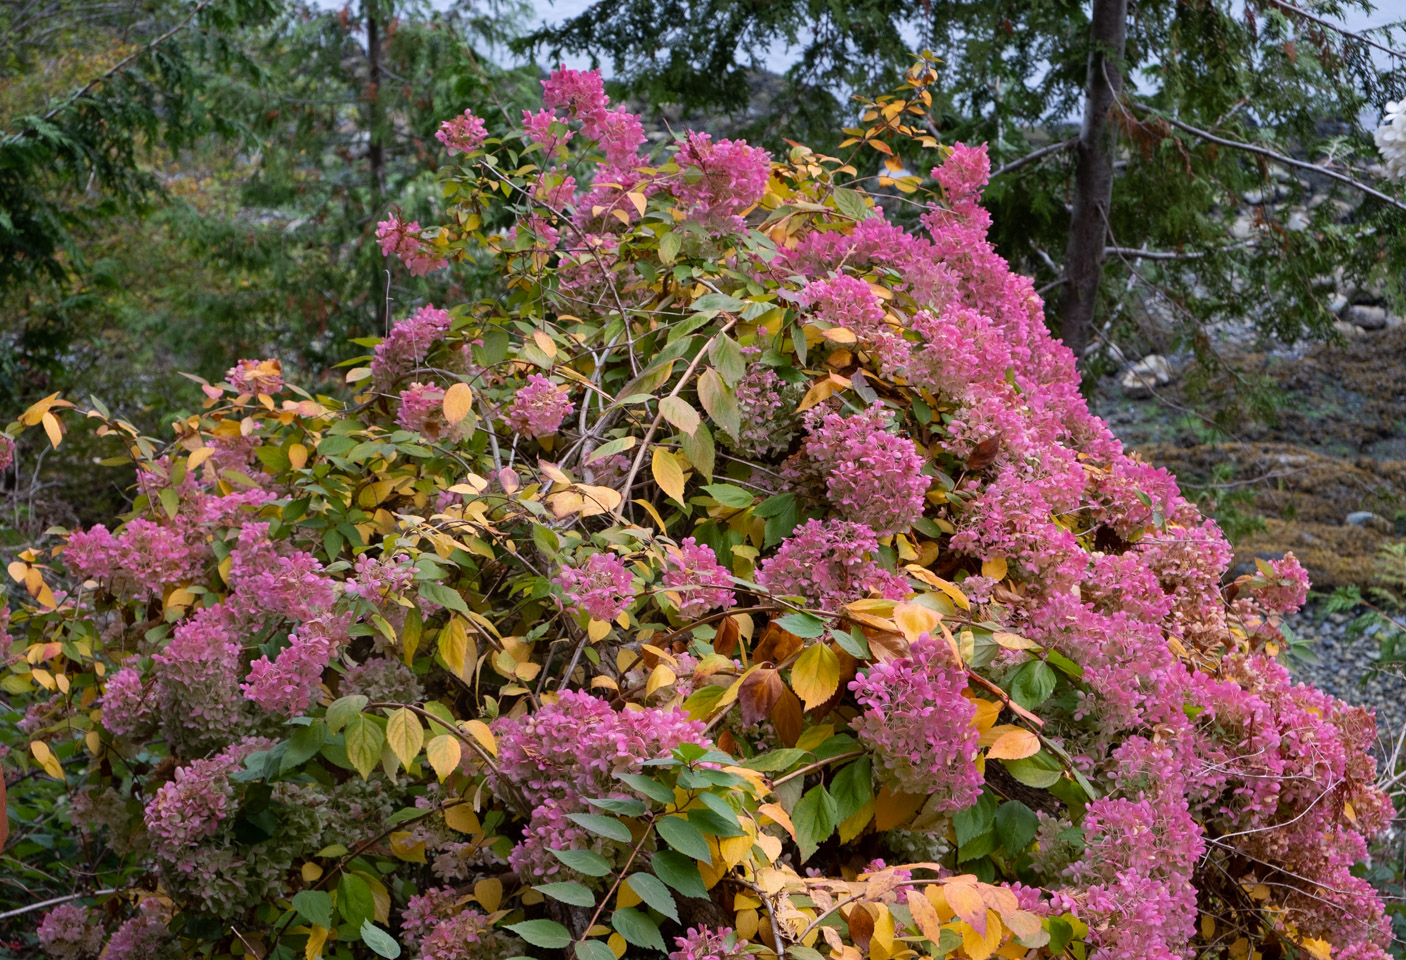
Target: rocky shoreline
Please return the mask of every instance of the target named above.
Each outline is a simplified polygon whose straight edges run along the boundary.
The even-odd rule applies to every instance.
[[[1320,602],[1314,602],[1299,613],[1286,619],[1286,624],[1298,640],[1308,644],[1306,659],[1285,654],[1280,659],[1299,680],[1313,685],[1349,703],[1373,709],[1376,713],[1380,741],[1394,741],[1406,727],[1406,664],[1381,664],[1380,629],[1374,626],[1354,637],[1351,627],[1354,615],[1347,612],[1327,613]]]

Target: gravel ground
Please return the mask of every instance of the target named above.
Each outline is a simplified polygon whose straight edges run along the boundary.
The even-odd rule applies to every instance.
[[[1394,664],[1382,670],[1376,635],[1348,636],[1348,628],[1353,618],[1347,613],[1326,614],[1311,606],[1286,621],[1301,641],[1311,641],[1309,648],[1313,660],[1284,661],[1299,680],[1311,683],[1349,703],[1375,708],[1380,735],[1395,737],[1406,724],[1406,664]],[[1374,633],[1375,627],[1368,627],[1368,633]]]

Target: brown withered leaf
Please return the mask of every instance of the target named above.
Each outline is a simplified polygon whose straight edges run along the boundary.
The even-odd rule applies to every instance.
[[[772,662],[779,663],[803,647],[803,639],[786,631],[771,621],[764,630],[760,641],[753,652],[753,662],[758,663]]]
[[[856,947],[863,953],[868,954],[869,946],[875,930],[875,921],[866,904],[860,902],[852,906],[847,919],[851,939]]]
[[[713,645],[715,652],[723,656],[731,657],[738,648],[740,637],[740,630],[737,620],[732,616],[727,616],[719,624]]]
[[[738,690],[738,701],[744,725],[750,726],[770,715],[784,693],[789,693],[778,671],[772,668],[761,668],[750,673],[741,683]]]
[[[737,756],[737,745],[735,737],[730,730],[724,730],[717,740],[717,745],[719,749],[733,756]]]
[[[974,471],[983,469],[995,461],[1001,447],[1001,441],[999,437],[991,437],[980,442],[965,463],[966,469]]]
[[[786,747],[794,747],[799,739],[803,729],[802,706],[801,701],[790,689],[783,686],[782,693],[771,712],[771,719],[779,738]]]

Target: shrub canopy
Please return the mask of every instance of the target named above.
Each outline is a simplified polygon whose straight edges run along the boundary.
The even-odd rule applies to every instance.
[[[27,707],[17,759],[38,771],[10,799],[22,820],[58,782],[66,835],[12,851],[66,892],[116,891],[55,906],[37,930],[51,957],[215,956],[484,958],[521,956],[824,957],[1239,957],[1273,948],[1320,957],[1381,958],[1388,933],[1380,900],[1350,869],[1391,813],[1374,780],[1372,716],[1291,680],[1278,662],[1278,617],[1303,602],[1307,581],[1291,555],[1221,588],[1231,551],[1166,474],[1129,456],[1080,398],[1072,355],[1048,335],[1033,287],[992,252],[980,196],[989,171],[985,147],[952,146],[928,196],[901,170],[879,184],[799,145],[779,160],[749,145],[691,132],[663,154],[645,157],[639,119],[609,105],[596,74],[558,71],[519,137],[493,140],[471,113],[446,123],[439,138],[458,161],[444,179],[445,225],[386,220],[381,247],[423,272],[490,257],[504,290],[492,302],[413,309],[346,376],[360,393],[347,403],[285,384],[277,361],[240,361],[161,442],[94,408],[86,414],[140,469],[134,509],[112,526],[65,533],[10,565],[29,597],[10,614],[5,689]],[[911,134],[902,117],[930,101],[931,66],[920,63],[899,93],[868,105],[876,150]],[[58,444],[78,411],[51,396],[20,419]],[[884,210],[919,203],[923,234],[892,225]]]

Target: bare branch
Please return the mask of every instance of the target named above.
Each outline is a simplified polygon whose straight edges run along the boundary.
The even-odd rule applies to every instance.
[[[1003,174],[1011,172],[1030,163],[1040,159],[1045,156],[1072,148],[1078,141],[1078,137],[1073,137],[1067,140],[1045,146],[1009,163],[1003,165],[990,174],[992,179]]]

